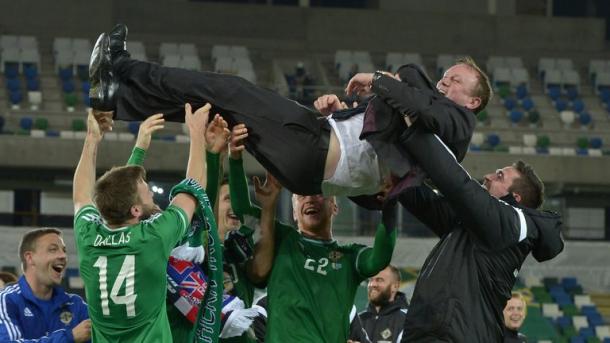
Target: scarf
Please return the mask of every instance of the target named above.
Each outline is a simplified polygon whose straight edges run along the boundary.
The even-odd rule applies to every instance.
[[[208,287],[200,306],[195,325],[194,336],[192,342],[201,343],[217,343],[220,333],[220,326],[221,322],[220,318],[223,299],[223,282],[222,253],[216,224],[214,218],[210,202],[202,187],[194,179],[186,179],[181,182],[172,188],[170,195],[170,199],[180,193],[188,193],[197,199],[197,206],[195,212],[194,218],[203,223],[201,226],[208,231],[207,240],[207,263],[205,267],[205,272],[208,277]]]

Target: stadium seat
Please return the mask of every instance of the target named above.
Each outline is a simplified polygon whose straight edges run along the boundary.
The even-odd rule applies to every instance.
[[[164,42],[160,44],[159,49],[159,57],[160,57],[162,61],[166,56],[170,55],[174,55],[179,56],[178,44],[176,43]]]
[[[511,80],[511,73],[509,68],[501,67],[496,67],[493,71],[493,78],[494,84],[497,88],[499,85],[506,84],[510,84]]]
[[[29,91],[39,91],[40,89],[40,83],[38,79],[32,79],[28,78],[27,80],[26,78],[26,89]]]
[[[582,328],[586,328],[590,325],[588,325],[588,321],[586,316],[574,316],[572,317],[574,328],[578,331]]]
[[[594,149],[601,149],[603,144],[603,142],[602,138],[598,137],[593,137],[591,138],[590,139],[590,147]],[[584,303],[583,305],[585,305]],[[590,303],[590,300],[589,301]]]
[[[182,56],[196,56],[198,55],[198,51],[195,45],[196,44],[188,43],[180,43],[178,46],[178,53]]]
[[[23,96],[20,90],[16,90],[18,91],[13,91],[9,92],[9,99],[11,104],[11,108],[14,109],[19,109],[20,107],[20,103],[22,102],[23,98]]]
[[[501,141],[499,136],[498,135],[494,133],[490,133],[487,137],[487,142],[491,148],[494,148],[499,145]]]
[[[539,135],[537,138],[537,144],[536,142],[537,147],[542,148],[549,148],[550,144],[550,138],[547,136],[549,135]]]
[[[546,70],[545,72],[544,85],[544,89],[548,90],[549,86],[557,86],[561,87],[562,83],[562,72],[559,70],[552,69],[550,70]]]
[[[524,66],[523,61],[521,57],[512,56],[509,56],[505,57],[505,65],[513,69],[516,68],[521,68]]]
[[[6,82],[6,88],[10,91],[12,92],[19,91],[21,87],[20,83],[20,79],[16,78],[12,79],[7,79]]]
[[[563,58],[559,58],[555,60],[555,65],[556,69],[563,71],[569,71],[574,70],[574,67],[573,62],[571,59]]]
[[[30,117],[22,117],[19,122],[19,128],[28,131],[32,129],[33,125],[33,119]]]
[[[166,67],[179,68],[181,65],[181,58],[179,55],[175,54],[167,54],[162,57],[162,65]]]
[[[564,112],[568,107],[568,103],[566,100],[562,99],[556,99],[554,103],[556,111],[559,112]],[[575,112],[569,111],[570,112],[574,113]]]
[[[581,98],[577,98],[572,101],[572,110],[577,113],[581,113],[584,111],[585,107],[585,105]]]
[[[140,122],[135,122],[133,121],[128,123],[128,131],[135,135],[137,135],[139,130],[140,124]]]
[[[592,121],[592,118],[590,114],[586,112],[583,112],[578,115],[580,125],[583,127],[586,127],[590,125]]]
[[[184,69],[191,70],[200,71],[201,69],[201,62],[198,56],[194,55],[190,55],[192,56],[182,56],[180,67]]]
[[[86,127],[86,125],[83,119],[77,118],[79,119],[74,119],[72,122],[71,129],[76,132],[81,131],[85,131]]]
[[[540,78],[544,79],[546,75],[545,75],[548,70],[554,69],[556,68],[555,59],[551,58],[543,57],[539,59],[538,64],[538,71]]]
[[[535,147],[537,142],[537,136],[536,138],[535,134],[527,133],[525,134],[523,134],[523,144],[527,147]]]
[[[28,91],[27,95],[28,97],[28,101],[30,104],[30,109],[35,111],[38,110],[42,102],[42,93],[39,91]]]
[[[607,65],[608,65],[606,60],[590,60],[588,68],[588,72],[590,81],[594,83],[595,82],[595,78],[598,73],[601,72],[607,71]]]
[[[513,125],[520,123],[523,118],[524,115],[522,111],[516,110],[511,110],[509,114],[509,118],[510,120]]]
[[[526,111],[531,111],[533,108],[534,110],[535,105],[532,99],[528,97],[522,100],[521,103],[522,108]]]
[[[35,119],[33,127],[38,130],[42,130],[44,131],[48,129],[48,124],[49,126],[48,119],[47,119],[43,117],[40,117]]]
[[[577,71],[573,70],[564,70],[561,74],[561,83],[566,90],[570,87],[575,87],[577,91],[578,90],[580,89],[580,76]]]
[[[530,78],[529,73],[527,69],[520,67],[516,67],[518,68],[512,68],[511,73],[511,87],[515,88],[519,86],[520,85],[525,85],[529,90]]]
[[[610,326],[606,325],[599,325],[601,326],[597,326],[595,329],[596,336],[600,339],[610,338]]]
[[[569,303],[571,304],[566,304],[561,307],[562,312],[567,316],[572,316],[579,315],[580,313],[576,305]]]
[[[508,111],[512,111],[517,106],[517,102],[514,99],[510,98],[506,98],[503,103],[506,110]]]
[[[471,147],[474,147],[476,151],[477,150],[481,150],[480,149],[482,145],[485,141],[485,137],[483,133],[479,132],[474,132],[471,139]]]
[[[548,317],[554,319],[559,317],[563,314],[562,313],[559,309],[558,305],[555,303],[543,303],[542,306],[542,313],[544,317]]]

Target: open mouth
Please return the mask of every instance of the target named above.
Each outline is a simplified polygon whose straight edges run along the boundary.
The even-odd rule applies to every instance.
[[[64,271],[66,267],[65,263],[57,263],[53,265],[52,264],[52,269],[59,274],[60,274]]]
[[[232,220],[239,220],[238,216],[231,212],[230,211],[227,215],[228,218]]]
[[[314,207],[307,207],[309,208],[305,208],[303,212],[306,215],[315,215],[319,213],[320,212],[318,208]]]

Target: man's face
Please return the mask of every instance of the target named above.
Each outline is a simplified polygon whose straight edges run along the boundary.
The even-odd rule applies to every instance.
[[[229,189],[229,186],[225,184],[220,187],[219,194],[218,214],[219,228],[221,230],[225,233],[229,231],[238,229],[241,224],[238,217],[234,213],[231,206],[231,201]]]
[[[480,105],[481,99],[472,95],[478,83],[477,74],[473,68],[465,64],[457,64],[446,70],[442,78],[438,82],[436,86],[439,92],[440,92],[457,104],[473,110]]]
[[[368,300],[375,306],[382,306],[394,300],[395,295],[398,290],[398,283],[389,268],[386,268],[368,280]]]
[[[489,192],[493,196],[497,198],[501,198],[509,193],[509,189],[512,185],[515,179],[519,178],[520,176],[519,172],[512,166],[508,166],[501,169],[496,170],[494,173],[490,173],[484,176],[483,185]]]
[[[154,214],[160,212],[160,209],[158,205],[154,203],[153,196],[153,192],[149,189],[148,184],[143,180],[138,181],[138,193],[140,201],[137,205],[141,206],[142,213],[139,219],[142,220],[148,219],[150,217]]]
[[[294,194],[293,197],[293,219],[297,222],[299,229],[309,231],[319,231],[330,227],[330,223],[333,215],[337,214],[337,208],[334,197],[325,197],[322,195],[314,195],[308,196],[298,195]]]
[[[503,311],[504,317],[504,322],[506,327],[512,330],[518,330],[522,325],[525,318],[525,304],[521,299],[517,298],[511,298],[507,303]]]
[[[48,233],[38,238],[34,246],[33,251],[29,251],[25,253],[28,273],[33,272],[38,283],[44,286],[51,287],[56,286],[60,284],[64,275],[67,264],[67,260],[66,249],[62,238],[58,235],[54,233]]]

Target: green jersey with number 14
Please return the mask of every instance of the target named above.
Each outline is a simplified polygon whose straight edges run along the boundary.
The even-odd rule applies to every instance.
[[[171,250],[185,234],[188,225],[186,213],[180,208],[170,205],[165,211],[134,225],[113,229],[108,228],[104,223],[97,209],[90,205],[82,208],[74,217],[75,239],[78,251],[80,272],[84,281],[89,313],[92,323],[92,342],[171,342],[172,338],[166,312],[166,273],[167,263]]]

